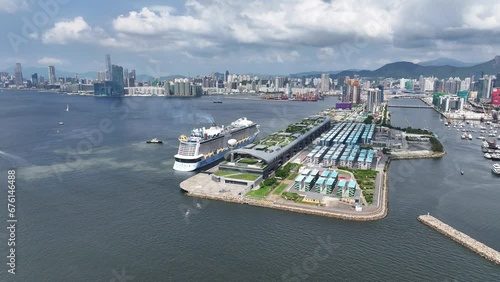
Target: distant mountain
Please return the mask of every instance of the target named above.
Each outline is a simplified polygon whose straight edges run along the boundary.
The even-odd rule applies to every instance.
[[[473,75],[480,76],[481,73],[488,74],[496,74],[500,73],[500,56],[496,56],[495,58],[489,61],[471,66],[465,67],[458,67],[446,65],[444,66],[423,66],[419,64],[415,64],[410,62],[401,62],[389,63],[374,71],[364,70],[354,72],[352,71],[343,71],[334,75],[334,77],[351,76],[351,77],[355,74],[361,77],[374,78],[385,77],[402,78],[400,77],[409,78],[419,78],[420,75],[427,76],[434,76],[438,78],[458,77],[465,78]]]
[[[156,78],[152,76],[144,74],[139,74],[141,75],[136,75],[136,81],[139,82],[145,82],[154,81]],[[162,76],[161,75],[160,80],[169,80],[177,78],[184,78],[187,76],[179,75],[170,75],[168,76]]]
[[[336,71],[314,71],[304,72],[292,74],[288,75],[291,77],[298,78],[305,76],[306,77],[319,77],[322,75],[320,74],[327,73],[331,75],[329,76],[335,75],[341,72],[343,72],[343,70],[338,70]],[[348,71],[355,72],[360,70],[354,69],[349,69],[351,70],[346,70]]]
[[[432,60],[417,63],[422,66],[444,66],[449,65],[447,66],[461,67],[465,67],[472,66],[477,64],[479,63],[467,63],[457,60],[450,58],[443,57]]]

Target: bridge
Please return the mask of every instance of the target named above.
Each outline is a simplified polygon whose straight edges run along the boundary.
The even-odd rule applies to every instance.
[[[388,107],[392,107],[405,108],[433,108],[433,106],[425,105],[388,105]]]

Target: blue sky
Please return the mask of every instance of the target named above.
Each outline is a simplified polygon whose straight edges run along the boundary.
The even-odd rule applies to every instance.
[[[19,61],[26,67],[43,67],[54,65],[57,69],[75,72],[104,70],[104,54],[111,54],[112,63],[152,76],[173,74],[192,75],[204,75],[213,71],[239,73],[286,74],[312,70],[375,69],[386,63],[402,60],[416,62],[448,57],[467,62],[480,62],[489,60],[500,53],[500,4],[496,1],[467,1],[393,0],[381,1],[359,0],[354,4],[348,0],[266,0],[239,1],[235,0],[138,1],[113,0],[89,1],[65,0],[0,0],[0,23],[2,27],[0,45],[0,70],[11,68]]]

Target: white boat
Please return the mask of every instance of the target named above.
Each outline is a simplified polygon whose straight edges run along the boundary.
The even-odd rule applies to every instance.
[[[497,175],[500,175],[500,164],[496,163],[492,165],[492,169],[491,167],[493,173]]]
[[[162,144],[163,142],[163,141],[156,138],[152,138],[154,139],[148,140],[147,139],[146,143],[151,143]]]
[[[485,153],[484,156],[484,158],[489,159],[491,159],[491,154],[487,153]]]
[[[467,137],[465,133],[461,135],[461,139],[467,139]]]
[[[69,111],[69,106],[68,103],[65,111]]]
[[[471,134],[468,134],[468,139],[470,140],[474,139],[473,138]]]
[[[59,125],[63,125],[65,123],[61,121],[60,120]]]
[[[483,140],[485,140],[485,137],[481,136],[477,136],[476,139]]]

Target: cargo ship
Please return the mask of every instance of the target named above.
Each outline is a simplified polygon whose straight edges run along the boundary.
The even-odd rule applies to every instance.
[[[233,122],[228,126],[217,126],[214,122],[210,128],[194,128],[188,136],[182,134],[179,138],[180,143],[178,153],[174,156],[175,158],[173,169],[180,171],[193,171],[209,165],[223,158],[225,154],[232,149],[237,149],[252,143],[256,138],[259,133],[259,125],[243,117]],[[234,139],[231,143],[231,147],[228,141]]]

